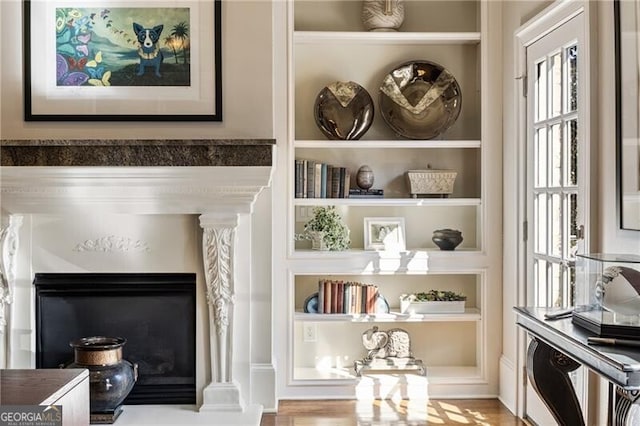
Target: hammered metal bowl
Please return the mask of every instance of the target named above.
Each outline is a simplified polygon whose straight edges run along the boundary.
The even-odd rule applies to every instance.
[[[412,139],[430,139],[435,138],[452,126],[460,114],[462,102],[462,95],[460,87],[452,74],[439,64],[424,60],[417,60],[403,63],[386,75],[380,88],[380,112],[387,125],[400,136]]]
[[[358,140],[365,134],[373,122],[374,114],[374,108],[372,98],[364,88],[355,82],[334,82],[323,88],[316,97],[314,108],[314,116],[316,124],[325,136],[332,140]]]

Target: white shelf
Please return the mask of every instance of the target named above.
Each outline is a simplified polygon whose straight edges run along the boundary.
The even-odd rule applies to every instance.
[[[475,366],[452,366],[442,367],[438,366],[432,367],[426,365],[427,376],[429,383],[465,383],[481,381],[480,369]],[[317,381],[327,382],[330,381],[355,381],[359,380],[352,368],[342,368],[320,369],[309,367],[296,367],[293,372],[294,376],[294,380]]]
[[[375,171],[374,188],[383,188],[386,198],[295,198],[291,187],[295,177],[294,160],[288,166],[288,234],[285,258],[288,302],[286,312],[282,313],[287,341],[282,357],[287,360],[285,394],[307,399],[330,394],[353,396],[362,390],[370,392],[368,381],[356,376],[352,363],[364,355],[361,345],[361,333],[375,325],[382,329],[398,327],[412,334],[414,356],[426,364],[428,385],[435,383],[447,393],[488,394],[495,385],[495,377],[487,377],[488,361],[495,358],[496,337],[489,331],[495,325],[489,310],[499,298],[492,298],[495,265],[487,241],[496,234],[490,213],[497,211],[494,194],[486,189],[494,174],[488,172],[494,161],[500,125],[492,119],[498,115],[487,94],[494,85],[492,69],[498,68],[487,43],[493,40],[487,12],[494,7],[488,0],[443,2],[435,11],[427,0],[414,1],[403,31],[379,32],[362,31],[359,6],[347,0],[333,2],[294,0],[289,22],[287,157],[343,166],[353,173],[365,163]],[[385,72],[395,65],[420,57],[441,64],[453,74],[465,91],[462,114],[448,131],[432,140],[413,140],[398,136],[378,116],[361,140],[326,140],[317,128],[312,107],[319,91],[329,81],[358,81],[373,97]],[[378,285],[392,307],[386,314],[309,314],[301,311],[304,301],[317,290],[318,280],[322,279],[357,280]],[[309,242],[292,242],[294,232],[300,232],[315,206],[335,206],[350,230],[353,249],[342,251],[311,251]],[[424,288],[439,288],[460,291],[468,295],[468,306],[463,313],[425,314],[402,314],[398,306],[401,293]],[[364,250],[363,217],[403,216],[406,226],[406,250],[399,252]],[[455,192],[447,198],[411,198],[404,176],[407,170],[427,168],[458,170]],[[460,230],[466,239],[455,251],[441,251],[430,242],[433,230],[447,227]],[[443,335],[449,337],[435,347],[430,340]],[[308,329],[318,333],[316,339],[308,339]],[[419,385],[421,395],[426,384]]]
[[[348,148],[363,149],[395,149],[418,148],[447,148],[451,149],[458,148],[481,148],[481,140],[347,140],[343,141],[329,140],[297,140],[293,143],[296,149],[311,148],[340,149]]]
[[[308,367],[306,368],[298,367],[294,369],[294,380],[320,380],[325,381],[329,380],[336,381],[347,380],[352,381],[356,379],[357,377],[353,368],[341,368],[319,369]]]
[[[435,206],[480,206],[482,201],[478,198],[294,198],[294,206],[323,206],[334,205],[357,206],[362,206],[366,207],[371,206],[408,207]]]
[[[457,249],[449,251],[444,251],[437,248],[415,248],[399,252],[383,251],[369,250],[353,248],[348,250],[338,251],[326,251],[307,249],[299,249],[295,250],[295,257],[306,259],[322,259],[341,258],[346,257],[350,258],[357,257],[368,257],[376,259],[401,259],[410,258],[415,259],[422,258],[426,259],[433,256],[438,257],[448,257],[465,256],[483,253],[477,249],[470,248],[468,249],[455,248]]]
[[[384,43],[399,44],[405,43],[418,44],[479,44],[481,39],[480,32],[369,32],[347,31],[294,31],[294,42],[298,44],[307,43],[347,42],[358,43],[373,43],[380,44]]]
[[[294,315],[294,321],[315,322],[374,322],[378,323],[401,322],[436,322],[445,321],[449,322],[456,321],[479,321],[481,317],[479,309],[475,308],[466,308],[464,313],[417,314],[405,314],[401,313],[396,309],[392,309],[391,313],[375,314],[318,314],[306,313],[298,311]]]

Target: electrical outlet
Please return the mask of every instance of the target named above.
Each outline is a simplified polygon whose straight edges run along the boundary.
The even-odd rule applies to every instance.
[[[316,324],[311,322],[304,322],[303,325],[303,341],[306,342],[315,342],[316,340],[317,329],[316,328]]]

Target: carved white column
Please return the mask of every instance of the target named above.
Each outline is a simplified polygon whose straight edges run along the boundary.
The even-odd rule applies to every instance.
[[[234,263],[235,233],[238,222],[238,214],[208,214],[200,216],[200,225],[203,230],[203,257],[206,286],[206,294],[209,310],[212,381],[203,391],[203,404],[199,411],[242,411],[244,406],[239,389],[232,376],[233,350],[234,285]]]
[[[23,221],[23,216],[11,215],[8,220],[8,224],[3,223],[0,229],[0,368],[8,368],[8,356],[10,349],[10,328],[7,333],[7,326],[9,323],[9,305],[13,300],[13,290],[15,285],[16,275],[16,259],[19,243],[18,233]]]

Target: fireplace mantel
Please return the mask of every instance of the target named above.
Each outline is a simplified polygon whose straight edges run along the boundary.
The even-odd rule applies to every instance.
[[[196,214],[209,213],[213,209],[247,214],[257,193],[270,182],[274,139],[242,140],[0,140],[0,167],[2,209],[10,213],[66,213],[70,209],[79,212],[97,209],[106,213],[156,214]]]
[[[174,424],[259,424],[262,405],[251,403],[244,405],[250,388],[241,388],[232,373],[233,366],[242,365],[251,368],[247,363],[234,362],[233,341],[239,341],[246,345],[239,354],[250,349],[251,329],[245,326],[233,327],[232,317],[251,318],[251,301],[236,302],[234,296],[236,291],[248,292],[251,286],[246,274],[242,273],[243,280],[238,280],[238,272],[251,268],[251,229],[245,220],[241,227],[239,217],[250,214],[258,194],[270,184],[275,141],[270,139],[243,140],[0,140],[0,205],[3,217],[0,235],[0,368],[14,346],[10,310],[24,310],[32,302],[23,296],[14,298],[16,282],[28,287],[32,277],[16,276],[17,264],[25,266],[19,270],[31,271],[31,254],[21,257],[19,249],[22,215],[63,215],[105,213],[132,215],[198,215],[202,234],[202,258],[201,283],[208,307],[211,370],[197,373],[211,382],[203,389],[199,413],[191,407],[153,407],[154,414],[162,411],[163,420]],[[146,406],[129,406],[119,421],[125,424],[158,424],[157,416],[150,416]],[[234,253],[237,247],[242,254],[235,267]],[[251,371],[236,371],[246,381]]]

